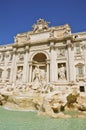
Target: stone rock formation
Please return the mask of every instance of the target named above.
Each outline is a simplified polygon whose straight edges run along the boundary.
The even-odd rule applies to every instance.
[[[39,87],[34,87],[35,81],[34,83],[27,85],[28,86],[24,85],[23,86],[19,85],[15,86],[14,90],[13,87],[9,86],[6,86],[5,90],[3,87],[0,91],[0,106],[1,104],[4,108],[16,110],[32,111],[36,111],[39,113],[37,114],[47,115],[54,118],[63,118],[70,117],[69,115],[65,115],[63,112],[66,110],[73,110],[86,111],[86,96],[79,96],[81,95],[77,93],[76,89],[71,87],[70,89],[66,88],[65,91],[66,92],[59,90],[62,88],[57,86],[53,84],[46,84],[44,88],[42,85]],[[58,92],[57,90],[58,87]],[[36,84],[37,86],[37,83]]]

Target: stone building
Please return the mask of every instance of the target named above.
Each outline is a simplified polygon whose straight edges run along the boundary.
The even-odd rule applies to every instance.
[[[14,43],[0,46],[0,87],[8,85],[11,86],[19,84],[23,85],[30,84],[31,84],[39,80],[40,80],[41,83],[50,83],[54,84],[58,86],[69,86],[75,85],[81,92],[85,92],[86,90],[86,32],[75,33],[71,33],[71,29],[69,25],[68,24],[60,26],[50,27],[49,26],[49,22],[44,21],[43,19],[39,19],[33,26],[33,30],[23,33],[17,34],[14,39]]]

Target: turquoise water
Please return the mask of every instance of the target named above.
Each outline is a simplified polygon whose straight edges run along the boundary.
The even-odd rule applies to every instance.
[[[2,108],[0,108],[0,130],[86,130],[86,119],[73,118],[63,119],[55,119],[44,116],[40,116],[36,114],[38,113],[31,112],[27,112],[13,111],[9,111]]]

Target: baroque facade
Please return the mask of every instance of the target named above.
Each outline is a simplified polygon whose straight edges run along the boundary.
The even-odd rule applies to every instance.
[[[4,45],[0,46],[0,87],[4,86],[12,86],[14,87],[20,84],[22,87],[22,85],[33,84],[33,89],[37,89],[38,83],[39,80],[42,85],[50,83],[54,84],[58,86],[67,86],[72,87],[70,86],[75,85],[79,91],[84,92],[86,91],[86,32],[75,33],[71,33],[71,29],[69,25],[68,24],[60,26],[50,27],[49,26],[49,22],[44,21],[43,19],[39,19],[36,24],[33,25],[33,30],[28,32],[17,34],[14,39],[14,43],[12,44]]]

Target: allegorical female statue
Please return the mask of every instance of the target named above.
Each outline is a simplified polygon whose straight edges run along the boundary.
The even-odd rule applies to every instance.
[[[63,64],[62,63],[60,69],[59,67],[59,72],[58,73],[59,79],[64,80],[66,79],[66,70]]]

